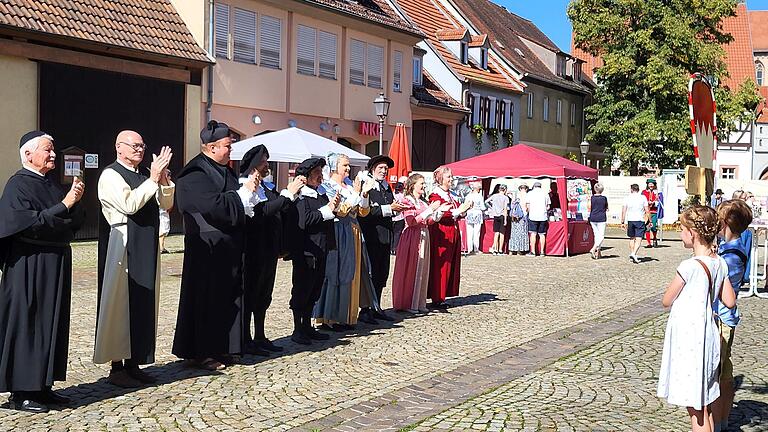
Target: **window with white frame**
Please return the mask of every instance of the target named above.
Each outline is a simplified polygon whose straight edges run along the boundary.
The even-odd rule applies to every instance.
[[[570,126],[575,127],[576,123],[576,105],[575,103],[571,103],[570,108]]]
[[[215,26],[214,24],[215,32],[215,56],[221,58],[229,59],[229,6],[218,2],[215,6],[214,16]]]
[[[422,59],[421,57],[415,56],[413,58],[413,84],[419,86],[423,85]]]
[[[527,95],[527,118],[533,118],[534,116],[534,93],[532,92],[528,92]]]
[[[721,178],[724,179],[736,179],[736,167],[721,167]]]
[[[319,77],[336,80],[337,43],[337,38],[336,34],[320,30],[318,33],[318,51]]]
[[[316,54],[317,29],[302,25],[297,25],[297,74],[316,76],[315,62]]]
[[[366,48],[366,43],[352,38],[350,46],[350,83],[352,84],[365,86]]]
[[[278,18],[266,15],[260,15],[259,48],[259,66],[277,69],[281,69],[281,51],[282,29],[282,21]]]
[[[562,124],[562,100],[558,99],[557,101],[556,110],[556,123],[558,124]]]
[[[758,87],[763,85],[764,77],[764,68],[762,64],[762,63],[757,62],[759,63],[756,63],[756,77]]]
[[[393,82],[392,87],[393,91],[397,92],[401,92],[401,83],[402,67],[403,53],[399,51],[394,51],[393,62]]]
[[[546,122],[550,121],[549,120],[549,97],[544,95],[543,100],[543,120]]]
[[[367,47],[367,80],[368,78],[367,86],[372,88],[383,89],[382,75],[383,77],[384,48],[373,44],[368,44]]]
[[[237,62],[255,64],[256,62],[256,16],[255,12],[238,8],[234,8],[233,43],[233,60]]]

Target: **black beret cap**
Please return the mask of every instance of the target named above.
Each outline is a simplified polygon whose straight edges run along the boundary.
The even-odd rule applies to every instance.
[[[248,150],[241,159],[240,170],[240,175],[248,174],[255,168],[260,164],[264,156],[269,157],[269,153],[266,147],[260,144]]]
[[[206,144],[214,142],[227,137],[231,134],[228,126],[224,123],[221,123],[214,120],[208,122],[205,128],[202,129],[200,136],[202,144]]]
[[[325,158],[309,158],[300,163],[298,167],[294,170],[296,175],[308,176],[309,173],[318,166],[325,167],[326,163]]]
[[[390,168],[394,167],[394,161],[389,157],[385,155],[378,155],[369,159],[367,166],[367,170],[369,171],[378,165],[382,163],[386,163],[389,169]]]
[[[43,136],[44,136],[48,135],[44,132],[40,131],[31,131],[21,136],[19,147],[23,147],[26,143],[33,139]]]

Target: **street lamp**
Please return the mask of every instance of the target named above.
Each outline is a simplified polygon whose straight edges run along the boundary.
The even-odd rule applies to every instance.
[[[580,150],[582,157],[582,164],[585,165],[587,164],[587,155],[589,151],[589,147],[590,145],[586,140],[581,142],[580,146]]]
[[[389,108],[390,102],[385,96],[383,92],[373,101],[375,109],[376,114],[379,119],[379,143],[378,154],[382,154],[383,150],[383,129],[385,120],[388,115]]]

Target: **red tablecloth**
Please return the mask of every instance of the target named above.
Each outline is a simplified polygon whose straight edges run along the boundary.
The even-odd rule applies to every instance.
[[[546,238],[546,255],[562,256],[566,256],[566,238],[568,242],[568,255],[574,255],[589,252],[594,242],[594,235],[589,222],[572,220],[568,222],[570,235],[566,236],[566,222],[562,221],[550,222]],[[484,252],[488,252],[493,243],[493,219],[486,219],[484,224],[481,228],[481,234],[480,249]],[[462,251],[467,251],[467,233],[465,221],[461,218],[459,225],[461,231],[462,245]],[[507,253],[510,227],[508,224],[505,239],[504,251]]]

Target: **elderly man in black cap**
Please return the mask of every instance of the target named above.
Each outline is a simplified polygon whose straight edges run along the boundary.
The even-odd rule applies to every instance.
[[[76,176],[68,192],[48,173],[55,168],[56,157],[52,137],[38,130],[23,135],[20,144],[20,159],[23,167],[8,180],[0,200],[0,300],[0,392],[11,392],[9,408],[36,413],[48,412],[47,404],[65,404],[68,399],[51,391],[54,381],[65,380],[67,367],[72,265],[70,243],[83,220],[83,213],[79,202],[84,191],[84,183]]]
[[[389,157],[382,155],[371,157],[367,165],[368,174],[376,180],[374,187],[367,195],[370,201],[370,213],[365,217],[359,219],[371,265],[371,274],[379,305],[381,303],[381,295],[389,277],[391,244],[394,240],[393,223],[392,217],[405,208],[395,200],[392,189],[386,180],[389,169],[394,166],[394,161]],[[393,320],[383,312],[368,308],[363,308],[360,313],[360,321],[374,323],[376,318],[391,321]],[[364,199],[367,193],[362,193]]]
[[[265,145],[258,145],[247,151],[241,160],[240,171],[242,181],[254,176],[259,182],[257,188],[258,203],[254,208],[254,216],[246,222],[246,240],[244,260],[244,309],[243,332],[245,340],[245,353],[266,356],[271,352],[281,352],[283,348],[271,342],[265,335],[265,320],[267,311],[271,303],[278,259],[282,249],[282,213],[295,204],[300,189],[306,184],[306,177],[298,174],[287,187],[278,193],[271,184],[262,180],[269,175],[269,153]],[[254,322],[254,334],[252,338],[250,331],[251,315]]]
[[[179,173],[176,183],[176,207],[184,217],[184,241],[185,249],[177,323],[172,352],[178,357],[189,360],[190,365],[207,370],[219,370],[234,362],[232,355],[243,353],[242,310],[243,303],[242,276],[242,261],[244,246],[246,218],[254,215],[255,195],[258,182],[253,175],[240,187],[236,175],[229,166],[232,139],[227,124],[210,121],[201,133],[202,152],[191,160]]]
[[[290,306],[294,319],[294,331],[290,339],[299,344],[310,345],[312,340],[328,340],[329,336],[319,332],[312,327],[311,318],[314,305],[320,296],[324,281],[326,261],[328,251],[337,248],[333,220],[341,198],[337,193],[331,201],[320,187],[323,180],[322,170],[326,163],[324,158],[311,158],[302,162],[296,169],[295,174],[306,178],[306,185],[300,191],[292,216],[295,227],[290,245],[290,254],[293,265]]]

